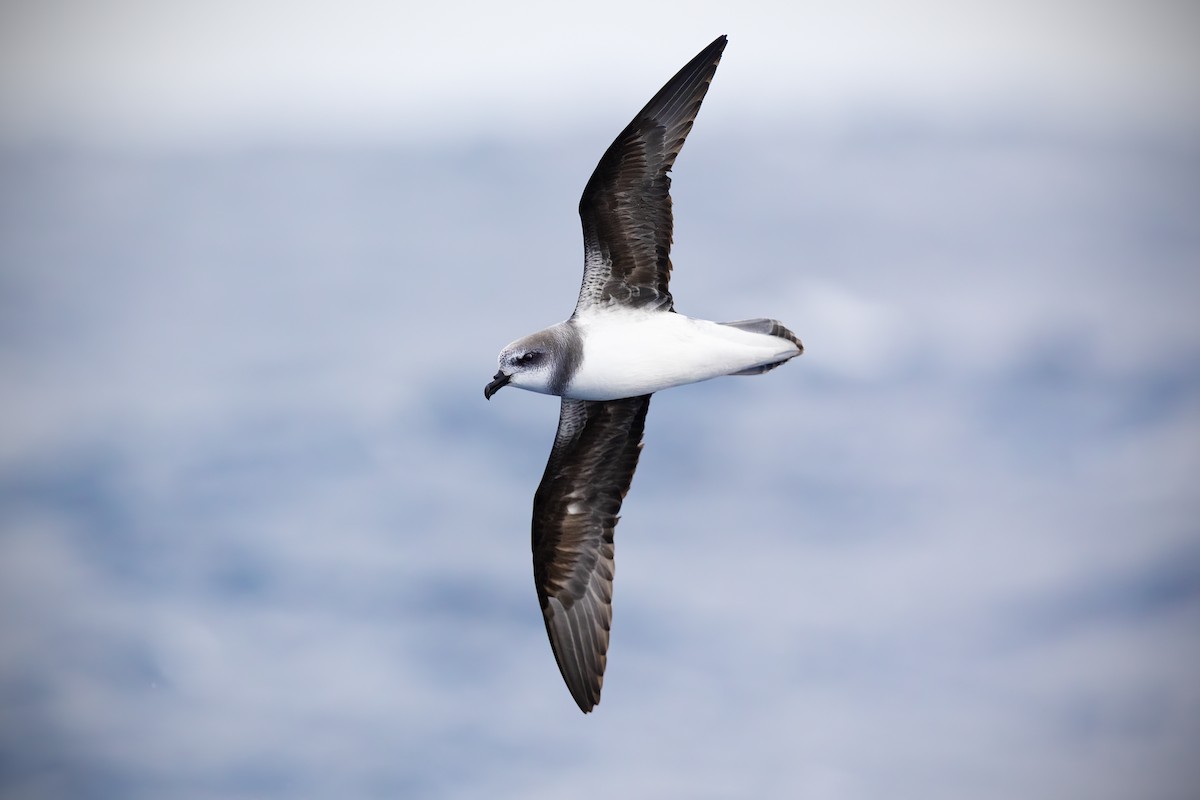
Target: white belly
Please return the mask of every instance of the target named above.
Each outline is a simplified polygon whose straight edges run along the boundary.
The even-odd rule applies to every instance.
[[[565,397],[587,400],[607,400],[641,395],[734,373],[775,362],[798,354],[797,348],[787,340],[765,334],[754,333],[708,321],[692,319],[678,313],[659,311],[621,311],[599,311],[575,320],[583,337],[584,358],[564,393]]]

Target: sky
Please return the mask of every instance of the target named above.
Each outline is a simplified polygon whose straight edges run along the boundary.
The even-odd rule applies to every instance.
[[[405,6],[400,4],[54,2],[0,6],[0,787],[4,798],[645,797],[963,798],[1191,798],[1198,783],[1200,620],[1200,325],[1200,125],[1195,11],[1188,3],[873,3],[609,4],[589,15],[554,4]],[[614,624],[602,704],[586,717],[571,702],[550,653],[531,580],[528,516],[558,416],[555,399],[512,390],[481,398],[503,344],[570,314],[582,267],[576,202],[597,157],[633,114],[689,58],[722,32],[731,42],[674,175],[676,307],[701,318],[779,317],[806,342],[806,354],[770,374],[675,388],[652,399],[641,462],[617,529]]]

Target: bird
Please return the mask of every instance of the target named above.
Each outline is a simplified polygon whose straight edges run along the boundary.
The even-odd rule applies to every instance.
[[[655,94],[606,150],[584,188],[579,206],[584,242],[584,273],[576,305],[569,319],[509,343],[498,355],[499,369],[483,391],[488,400],[505,385],[561,397],[559,423],[544,474],[533,498],[532,549],[535,586],[553,655],[572,698],[586,715],[599,703],[606,666],[612,616],[615,526],[638,462],[651,394],[662,390],[727,375],[757,375],[773,369],[804,352],[802,342],[778,320],[762,318],[721,323],[690,318],[676,311],[669,287],[673,218],[669,175],[700,108],[728,41],[723,34],[702,50]]]

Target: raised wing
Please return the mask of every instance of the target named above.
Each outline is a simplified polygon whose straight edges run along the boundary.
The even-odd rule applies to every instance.
[[[541,484],[535,494],[532,527],[534,578],[552,650],[571,695],[586,714],[599,702],[609,640],[614,556],[613,535],[622,501],[628,490],[638,461],[650,395],[602,402],[563,399],[557,434]]]
[[[726,45],[726,36],[719,37],[694,58],[659,91],[608,148],[585,187],[579,206],[585,245],[585,270],[575,314],[614,303],[639,307],[673,309],[673,301],[668,290],[673,224],[668,174],[690,130]]]

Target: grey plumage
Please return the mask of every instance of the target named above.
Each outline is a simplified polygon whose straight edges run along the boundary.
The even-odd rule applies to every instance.
[[[531,538],[535,584],[553,654],[571,695],[585,714],[600,701],[611,629],[615,526],[638,462],[650,396],[655,391],[730,374],[759,374],[800,354],[801,343],[784,325],[766,318],[717,324],[675,313],[669,286],[673,229],[669,173],[687,137],[720,60],[727,39],[722,35],[697,55],[663,87],[612,142],[586,184],[579,205],[585,247],[584,276],[571,318],[508,344],[499,354],[499,370],[483,392],[488,399],[506,385],[562,396],[558,429],[547,465],[534,499]]]
[[[668,286],[671,267],[669,253],[674,232],[669,172],[691,129],[727,42],[722,35],[691,60],[656,94],[610,145],[586,185],[579,206],[585,245],[585,271],[576,310],[586,306],[613,303],[636,307],[673,308]]]
[[[561,673],[575,701],[586,713],[599,701],[609,641],[614,555],[613,535],[622,501],[628,490],[640,454],[644,423],[651,396],[601,402],[563,399],[559,425],[552,451],[533,503],[532,540],[535,585],[553,651]]]
[[[551,645],[562,675],[579,708],[588,713],[599,701],[609,641],[613,567],[613,534],[622,502],[636,468],[649,397],[645,396],[609,401],[562,400],[558,432],[547,467],[535,496],[532,532],[535,582]],[[576,308],[614,303],[631,306],[674,307],[668,288],[673,225],[669,172],[690,130],[726,44],[722,35],[687,64],[657,93],[610,145],[585,187],[579,206],[585,242],[585,271]],[[587,512],[568,513],[574,502]]]

